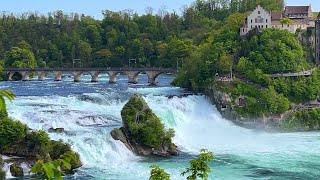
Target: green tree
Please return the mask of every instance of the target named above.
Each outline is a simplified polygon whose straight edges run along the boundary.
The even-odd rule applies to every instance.
[[[214,157],[213,153],[208,151],[204,149],[202,149],[201,151],[200,149],[200,154],[197,159],[191,160],[190,163],[190,167],[186,168],[186,170],[180,174],[183,176],[187,175],[191,173],[191,175],[187,176],[187,179],[190,180],[195,180],[198,178],[206,180],[208,179],[208,175],[211,171],[210,168],[207,163],[208,162],[212,161],[214,158]]]
[[[14,47],[10,50],[12,51],[7,51],[5,54],[4,61],[5,59],[5,66],[8,67],[29,68],[37,67],[37,63],[34,56],[33,52],[28,49],[23,49],[18,47]]]
[[[285,17],[280,19],[280,23],[283,25],[290,25],[294,22],[290,19],[291,18]]]

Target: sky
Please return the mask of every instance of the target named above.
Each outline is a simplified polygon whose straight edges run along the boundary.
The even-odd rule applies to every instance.
[[[132,9],[136,11],[140,14],[143,14],[146,7],[151,7],[155,9],[155,13],[161,7],[165,6],[168,11],[172,11],[174,10],[179,13],[181,9],[184,5],[189,5],[196,0],[2,0],[0,7],[0,12],[5,11],[17,13],[28,12],[30,11],[35,12],[35,11],[44,14],[57,10],[61,10],[65,12],[75,12],[83,14],[92,16],[99,19],[102,19],[102,10],[107,10],[117,11],[127,9]],[[307,5],[311,4],[313,8],[313,11],[320,11],[320,0],[287,0],[287,5]]]

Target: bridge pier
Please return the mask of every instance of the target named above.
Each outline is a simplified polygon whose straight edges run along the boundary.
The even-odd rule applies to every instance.
[[[74,77],[74,82],[80,82],[81,75],[84,73],[80,71],[73,71],[72,73]]]
[[[120,72],[114,71],[108,71],[107,73],[109,76],[109,83],[116,83],[117,80],[116,77],[119,73]]]
[[[140,72],[138,71],[126,71],[125,73],[128,77],[128,83],[130,83],[134,84],[138,83],[138,76]]]
[[[37,71],[38,77],[38,81],[44,81],[46,77],[46,75],[47,73],[43,71],[39,71],[38,73]]]
[[[98,77],[100,73],[99,71],[92,71],[90,72],[91,76],[91,82],[98,82]]]
[[[12,76],[13,76],[15,72],[9,72],[8,75],[8,81],[13,81]]]
[[[157,84],[156,80],[157,76],[161,74],[163,72],[151,71],[145,71],[145,73],[146,73],[148,77],[148,81],[149,85],[156,85]]]
[[[22,81],[29,81],[30,79],[30,72],[24,71],[20,72],[20,73],[22,76]]]
[[[62,72],[60,71],[53,71],[53,73],[55,76],[55,81],[61,81],[62,79]]]

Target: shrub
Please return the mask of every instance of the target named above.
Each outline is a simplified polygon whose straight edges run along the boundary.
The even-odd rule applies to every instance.
[[[49,157],[49,152],[51,149],[50,139],[48,135],[45,131],[40,130],[40,131],[31,132],[31,133],[27,135],[26,140],[28,140],[28,148],[32,148],[38,152],[38,159],[48,159]]]
[[[20,122],[19,121],[15,121],[9,118],[2,118],[4,119],[0,119],[0,150],[2,150],[7,147],[22,140],[26,135],[28,132],[28,127]]]
[[[71,149],[70,145],[62,142],[62,140],[57,141],[51,140],[50,145],[51,143],[51,148],[49,153],[51,158],[53,159],[57,159],[58,158],[63,154],[67,153],[67,152],[71,151]]]

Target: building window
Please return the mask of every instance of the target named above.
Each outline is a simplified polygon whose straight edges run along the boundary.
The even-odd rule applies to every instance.
[[[268,28],[268,25],[266,25],[266,28]]]
[[[289,27],[289,24],[286,26]]]
[[[268,23],[268,19],[266,19],[266,23]]]
[[[251,24],[251,29],[253,29],[253,26]]]
[[[260,10],[259,12],[258,10],[258,14],[261,14]]]
[[[261,16],[259,16],[255,19],[255,23],[263,23],[264,21],[263,17],[262,19]]]
[[[251,23],[253,23],[253,20],[251,18]]]

